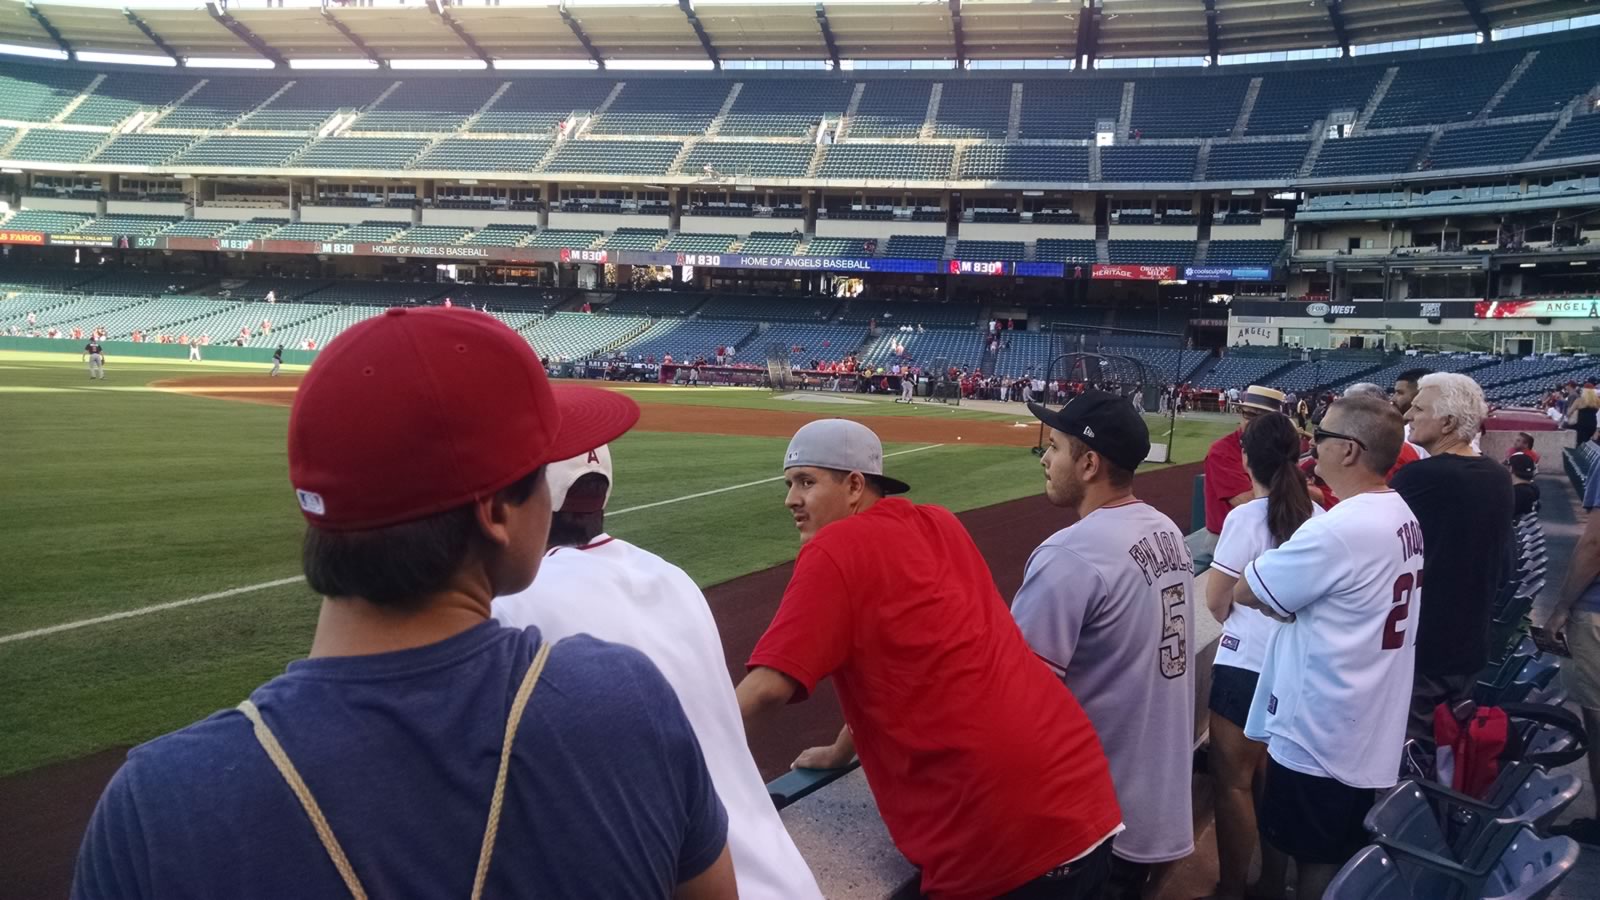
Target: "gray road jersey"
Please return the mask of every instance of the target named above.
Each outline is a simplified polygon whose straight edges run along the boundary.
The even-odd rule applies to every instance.
[[[1107,755],[1127,830],[1114,840],[1115,854],[1135,862],[1163,862],[1192,853],[1191,779],[1195,700],[1194,673],[1193,564],[1180,531],[1170,519],[1140,500],[1101,508],[1044,541],[1031,556],[1011,611],[1032,648],[1060,675],[1090,717]]]

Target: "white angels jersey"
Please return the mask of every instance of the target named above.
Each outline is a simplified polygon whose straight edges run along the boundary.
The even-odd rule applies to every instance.
[[[1263,554],[1246,567],[1244,576],[1256,597],[1279,613],[1295,617],[1273,634],[1245,729],[1247,737],[1268,742],[1270,755],[1283,766],[1310,775],[1330,777],[1350,787],[1380,789],[1397,784],[1413,681],[1416,629],[1422,595],[1423,540],[1421,529],[1405,501],[1391,489],[1357,494],[1301,526],[1288,542]]]
[[[1192,853],[1191,781],[1195,704],[1194,668],[1193,565],[1181,532],[1168,517],[1139,500],[1099,508],[1046,540],[1031,556],[1011,610],[1031,648],[1061,677],[1091,719],[1109,763],[1126,830],[1113,840],[1114,854],[1132,862],[1153,863],[1177,859]]]
[[[1268,523],[1269,504],[1267,498],[1256,498],[1232,510],[1227,517],[1213,553],[1211,568],[1236,580],[1250,562],[1275,545]],[[1260,611],[1234,604],[1222,625],[1223,629],[1214,663],[1259,673],[1264,663],[1268,644],[1278,624]],[[1311,507],[1313,517],[1321,515],[1323,510],[1313,503]]]

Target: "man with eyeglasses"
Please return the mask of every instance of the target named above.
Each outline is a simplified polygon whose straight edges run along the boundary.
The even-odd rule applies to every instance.
[[[1384,482],[1402,443],[1402,419],[1388,402],[1357,395],[1335,401],[1313,436],[1317,473],[1342,500],[1329,511],[1304,523],[1288,541],[1250,562],[1234,589],[1232,601],[1284,622],[1269,647],[1245,727],[1246,737],[1268,743],[1268,768],[1257,812],[1262,841],[1297,860],[1298,897],[1321,897],[1339,867],[1369,840],[1362,824],[1377,791],[1396,784],[1404,741],[1416,650],[1414,638],[1422,595],[1423,531],[1405,501]]]

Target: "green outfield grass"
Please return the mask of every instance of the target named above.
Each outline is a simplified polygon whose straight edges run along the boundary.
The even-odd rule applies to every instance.
[[[167,393],[144,388],[152,380],[263,368],[149,361],[110,367],[110,381],[91,383],[75,358],[52,354],[0,354],[0,394],[5,412],[0,447],[5,473],[5,515],[0,517],[0,637],[296,576],[302,521],[289,488],[284,450],[287,409]],[[0,775],[143,740],[233,704],[308,649],[318,602],[299,581],[203,603],[0,645],[0,668],[8,674],[0,711],[8,735],[0,745]],[[617,475],[609,530],[681,565],[704,586],[792,559],[797,546],[778,480],[641,510],[636,507],[778,476],[783,439],[635,432],[614,444]],[[1025,496],[1042,489],[1036,456],[1018,447],[894,445],[885,468],[915,486],[914,499],[964,510]],[[1180,422],[1177,461],[1194,461],[1226,423]],[[769,399],[764,392],[701,390],[694,402],[785,409],[811,406]],[[880,415],[895,405],[827,406],[819,412]],[[664,402],[637,391],[642,402]]]

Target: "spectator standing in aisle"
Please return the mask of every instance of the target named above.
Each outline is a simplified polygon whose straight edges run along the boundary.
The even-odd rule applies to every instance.
[[[1320,898],[1339,867],[1370,840],[1362,824],[1377,791],[1395,785],[1401,760],[1413,671],[1423,549],[1421,530],[1402,497],[1385,485],[1384,476],[1398,455],[1403,425],[1392,406],[1363,396],[1336,400],[1313,436],[1318,471],[1341,499],[1331,510],[1304,523],[1288,541],[1250,561],[1234,588],[1233,603],[1262,611],[1282,622],[1269,646],[1245,728],[1246,737],[1268,743],[1267,773],[1257,812],[1262,841],[1297,861],[1297,897]]]
[[[1597,412],[1600,412],[1600,394],[1596,390],[1596,380],[1588,377],[1569,408],[1576,410],[1574,419],[1577,443],[1581,445],[1593,439],[1597,424]]]
[[[1270,412],[1254,419],[1243,430],[1242,447],[1255,498],[1234,510],[1227,518],[1212,561],[1205,602],[1223,629],[1213,668],[1210,696],[1210,763],[1217,790],[1216,807],[1219,882],[1215,897],[1242,900],[1247,894],[1246,878],[1258,841],[1255,802],[1266,760],[1267,744],[1246,737],[1244,731],[1263,664],[1277,623],[1258,610],[1232,604],[1232,592],[1249,563],[1270,549],[1288,541],[1297,529],[1322,510],[1313,504],[1299,466],[1301,435],[1287,416]],[[1287,860],[1269,846],[1263,846],[1263,865],[1257,896],[1282,896]]]
[[[1243,463],[1240,443],[1243,429],[1253,418],[1264,413],[1284,411],[1284,394],[1274,389],[1252,385],[1241,396],[1238,406],[1240,427],[1211,444],[1204,463],[1204,490],[1205,526],[1211,550],[1221,532],[1224,520],[1232,509],[1253,499],[1251,484]]]
[[[1583,503],[1587,516],[1583,532],[1575,548],[1556,603],[1542,625],[1553,634],[1564,636],[1572,658],[1563,662],[1560,678],[1571,702],[1579,706],[1586,731],[1592,736],[1600,733],[1600,515],[1594,511],[1600,506],[1600,459],[1588,471]],[[1600,846],[1600,815],[1575,819],[1551,830],[1587,844]],[[1588,770],[1591,787],[1600,788],[1600,754],[1589,752]]]
[[[1423,604],[1416,639],[1416,672],[1408,731],[1411,737],[1432,744],[1435,706],[1470,698],[1477,675],[1487,663],[1491,605],[1510,560],[1514,493],[1504,468],[1473,450],[1471,443],[1487,410],[1482,390],[1469,376],[1457,373],[1436,373],[1423,376],[1406,415],[1413,437],[1430,456],[1401,469],[1391,480],[1420,523],[1425,541],[1424,576],[1428,601]]]
[[[898,499],[910,486],[883,475],[881,442],[865,425],[840,418],[807,423],[794,435],[785,454],[786,502],[803,544],[778,613],[758,643],[737,693],[747,725],[786,703],[807,699],[822,679],[832,675],[847,725],[833,745],[802,753],[796,766],[826,768],[846,764],[856,752],[890,835],[905,858],[921,868],[921,892],[931,897],[995,897],[1014,890],[1027,897],[1097,897],[1110,872],[1112,836],[1121,830],[1121,817],[1105,756],[1086,715],[1066,687],[1033,655],[999,595],[988,567],[958,520],[946,510]]]
[[[1414,368],[1402,372],[1397,376],[1392,394],[1392,403],[1398,412],[1405,418],[1420,388],[1420,379],[1432,372],[1425,368]],[[1411,424],[1407,421],[1404,431],[1405,441],[1412,443]],[[1413,442],[1421,457],[1427,457],[1425,449]]]
[[[639,651],[579,636],[554,645],[535,629],[509,630],[489,620],[492,598],[527,588],[539,568],[551,520],[545,465],[617,438],[637,420],[638,408],[622,395],[577,388],[553,393],[532,349],[520,335],[485,315],[400,306],[346,329],[308,375],[289,414],[289,475],[307,524],[302,556],[308,583],[323,599],[309,657],[257,689],[238,707],[136,748],[106,789],[84,836],[73,897],[227,897],[241,900],[336,896],[563,896],[732,898],[736,892],[723,812],[695,737],[670,686]]]
[[[1127,900],[1156,896],[1171,865],[1194,851],[1191,805],[1192,751],[1194,739],[1194,583],[1192,562],[1181,531],[1170,519],[1132,494],[1133,475],[1150,451],[1149,431],[1141,415],[1114,393],[1089,390],[1056,411],[1036,404],[1029,408],[1050,430],[1042,462],[1046,475],[1046,496],[1054,506],[1075,511],[1078,521],[1048,538],[1031,555],[1011,610],[1030,646],[1082,703],[1106,751],[1127,830],[1114,839],[1112,887],[1106,896]]]

